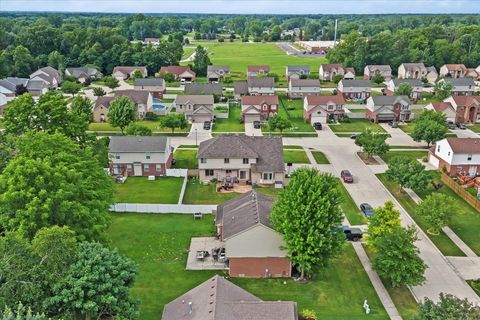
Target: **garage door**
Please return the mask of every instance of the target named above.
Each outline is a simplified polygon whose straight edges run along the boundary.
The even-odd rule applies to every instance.
[[[260,121],[260,115],[245,115],[244,118],[244,122],[247,123],[251,123],[255,121]]]
[[[324,123],[328,122],[326,121],[326,117],[321,115],[312,115],[311,118],[311,124],[313,124],[317,122]]]
[[[194,115],[193,117],[192,115],[192,120],[197,123],[201,123],[207,121],[211,121],[212,119],[213,118],[209,115]]]

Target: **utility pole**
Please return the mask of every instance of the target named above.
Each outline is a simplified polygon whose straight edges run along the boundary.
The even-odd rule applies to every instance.
[[[334,47],[336,46],[337,38],[337,31],[338,23],[338,19],[335,19],[335,25],[334,40]]]

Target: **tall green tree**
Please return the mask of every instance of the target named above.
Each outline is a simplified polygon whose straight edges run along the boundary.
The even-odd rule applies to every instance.
[[[43,314],[36,313],[36,314],[33,313],[30,308],[26,308],[22,303],[18,303],[17,309],[13,310],[7,307],[5,309],[0,317],[1,320],[17,320],[15,319],[24,320],[48,320],[48,318]]]
[[[35,60],[28,49],[21,45],[20,45],[15,48],[13,55],[13,60],[14,64],[13,67],[15,75],[19,77],[26,77],[28,78],[31,73],[36,70],[36,65]]]
[[[108,77],[104,77],[103,80],[104,84],[111,89],[114,89],[118,87],[119,85],[119,81],[115,78],[111,76],[106,76]]]
[[[436,303],[426,297],[424,302],[419,305],[419,311],[418,320],[440,320],[449,319],[476,320],[480,319],[480,307],[473,304],[466,299],[461,299],[450,294],[440,293],[440,299]]]
[[[172,131],[173,134],[176,128],[183,129],[187,127],[187,123],[183,114],[176,114],[170,113],[160,118],[160,123],[161,127],[166,128],[170,128]]]
[[[429,148],[431,144],[436,142],[446,137],[448,129],[445,123],[441,124],[433,120],[427,119],[418,119],[415,123],[414,129],[411,135],[414,141],[426,141]]]
[[[450,218],[453,211],[454,213],[457,209],[455,205],[454,199],[442,193],[433,193],[428,195],[424,200],[415,207],[415,213],[423,218],[427,223],[429,227],[428,231],[432,233],[438,234],[442,227],[446,226]]]
[[[394,95],[404,95],[410,97],[413,89],[412,90],[412,85],[409,83],[401,83],[396,89],[394,93],[396,94]]]
[[[85,119],[86,122],[92,122],[93,120],[93,104],[89,98],[78,96],[71,102],[70,110],[75,113],[81,117]]]
[[[207,74],[207,67],[212,64],[208,55],[208,54],[207,50],[203,47],[199,45],[196,49],[194,58],[193,63],[193,71],[196,73],[197,77],[205,77]]]
[[[283,235],[287,252],[292,264],[301,271],[300,279],[304,279],[307,276],[311,276],[318,267],[326,265],[332,257],[339,253],[344,240],[344,234],[335,231],[341,223],[343,215],[339,206],[341,199],[337,186],[337,180],[330,175],[321,173],[317,170],[312,168],[303,168],[293,171],[289,184],[280,195],[273,207],[271,215],[271,220],[275,229]]]
[[[149,128],[145,126],[137,124],[138,123],[132,122],[134,123],[130,123],[126,128],[126,135],[141,136],[151,136],[152,134],[152,130]]]
[[[269,127],[272,132],[279,130],[282,135],[283,131],[292,127],[292,124],[290,120],[280,115],[275,115],[270,117],[269,116],[268,123]]]
[[[368,223],[368,241],[369,245],[374,246],[375,242],[379,239],[384,235],[393,231],[395,228],[400,226],[400,212],[395,208],[392,201],[386,201],[384,206],[376,208],[374,211],[375,214],[369,218]]]
[[[434,88],[435,95],[439,100],[443,100],[447,98],[451,95],[453,87],[453,85],[450,81],[446,80],[442,80],[435,83]]]
[[[425,188],[428,183],[431,179],[430,174],[426,171],[424,166],[416,160],[409,158],[405,156],[398,156],[392,158],[389,163],[388,168],[386,172],[387,177],[398,184],[399,184],[401,192],[405,187],[413,189],[420,189]]]
[[[82,88],[83,87],[82,84],[76,82],[70,81],[64,81],[62,85],[62,91],[67,94],[72,94],[72,96],[75,96]]]
[[[355,143],[361,146],[363,150],[368,156],[370,158],[373,156],[381,156],[385,154],[389,149],[389,145],[386,143],[387,135],[383,133],[374,132],[369,128],[367,128],[356,138]]]
[[[124,130],[130,123],[135,122],[137,116],[135,106],[130,98],[126,96],[121,96],[114,99],[111,103],[109,108],[108,119],[110,124],[114,127],[119,127],[123,136]]]

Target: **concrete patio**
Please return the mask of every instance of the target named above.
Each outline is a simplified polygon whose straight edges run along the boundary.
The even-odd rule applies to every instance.
[[[214,261],[212,254],[212,249],[222,247],[224,247],[224,243],[216,238],[214,237],[199,237],[197,238],[191,238],[191,241],[187,259],[186,270],[225,270],[226,268],[224,262],[218,261]],[[201,260],[196,258],[197,251],[207,251],[211,254],[209,256]]]

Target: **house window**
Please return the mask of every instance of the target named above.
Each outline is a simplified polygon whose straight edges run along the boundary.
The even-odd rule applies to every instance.
[[[149,171],[149,164],[144,164],[143,167],[144,167],[144,171]]]
[[[440,152],[440,145],[438,145],[437,148],[437,152]]]
[[[145,155],[146,159],[150,159],[151,156],[150,153],[146,153]]]
[[[115,159],[120,159],[120,154],[116,154],[115,157]]]
[[[207,163],[207,159],[205,158],[201,158],[201,163],[203,164]]]
[[[472,160],[472,154],[468,154],[467,156],[467,160],[469,161]]]
[[[269,181],[273,179],[273,173],[271,172],[264,172],[263,175],[263,180],[265,180]]]
[[[249,164],[249,158],[243,158],[243,164]]]
[[[268,106],[267,105],[263,105],[263,109],[264,111],[268,110]]]
[[[156,170],[157,172],[161,171],[161,165],[160,164],[156,164]]]
[[[130,172],[132,171],[132,165],[131,164],[127,164],[127,171]]]
[[[272,105],[271,108],[271,110],[276,110],[277,108],[277,106],[276,105]]]
[[[450,150],[448,153],[448,156],[452,155],[451,154]]]
[[[333,110],[334,108],[334,106],[332,105],[328,105],[327,108],[329,110]]]
[[[231,174],[232,172],[232,170],[231,169],[227,169],[226,172],[226,174]]]
[[[224,158],[224,163],[227,164],[229,163],[229,158]]]
[[[212,169],[208,169],[206,170],[205,171],[205,176],[213,176],[214,174],[214,170]]]

